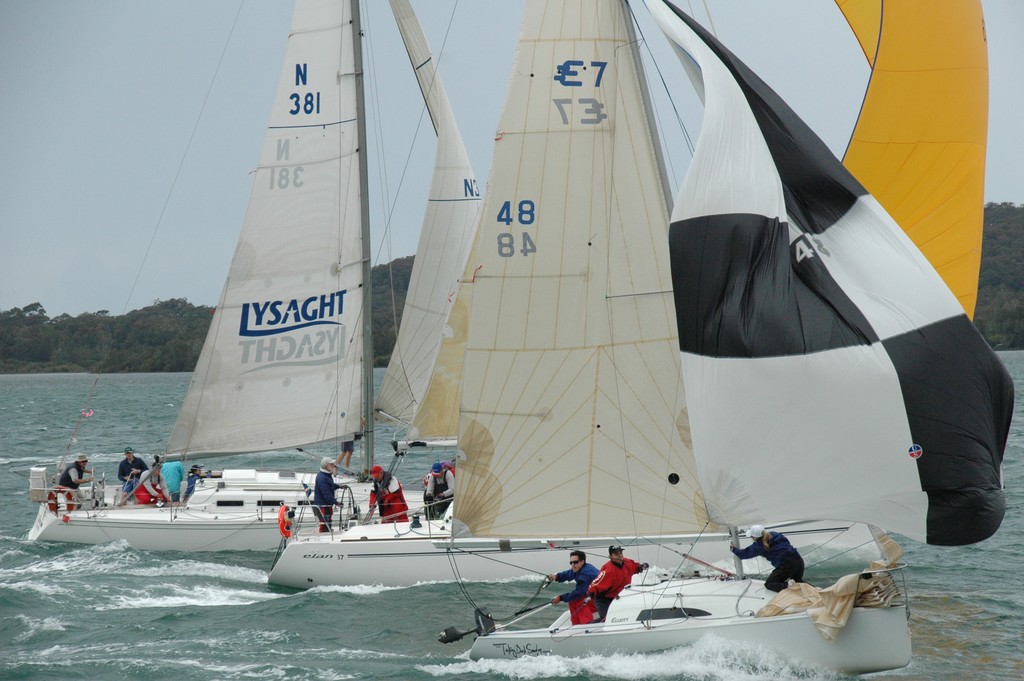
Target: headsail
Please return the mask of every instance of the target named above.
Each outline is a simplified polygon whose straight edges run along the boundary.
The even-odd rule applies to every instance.
[[[844,165],[885,208],[931,262],[971,318],[975,308],[981,254],[988,105],[988,68],[986,38],[980,0],[954,0],[937,4],[931,0],[909,0],[885,3],[881,0],[835,0],[858,39],[871,70],[869,85],[855,130],[844,158]]]
[[[432,377],[443,339],[452,334],[447,324],[462,273],[465,268],[480,207],[480,191],[434,61],[431,56],[421,29],[407,0],[392,0],[391,4],[438,138],[432,182],[397,341],[376,402],[376,408],[401,421],[410,422],[422,411],[412,436],[456,436],[456,403],[441,390],[429,393],[443,398],[424,403]]]
[[[548,2],[529,0],[499,130],[474,255],[469,268],[474,277],[462,390],[459,443],[467,458],[459,466],[456,521],[476,536],[551,536],[555,516],[559,536],[640,535],[700,531],[706,523],[690,452],[678,358],[666,244],[668,202],[645,94],[631,18],[621,2],[584,0]]]
[[[191,384],[166,451],[193,454],[259,451],[307,444],[361,430],[363,358],[363,217],[356,88],[357,74],[351,3],[317,0],[302,0],[296,6],[283,68],[237,249]]]
[[[1004,509],[1000,467],[1012,410],[1013,387],[1007,373],[928,262],[886,212],[779,97],[716,40],[682,13],[652,2],[652,12],[668,36],[699,66],[706,107],[701,137],[671,221],[671,253],[676,306],[693,444],[705,497],[713,519],[740,524],[766,517],[838,518],[868,522],[932,544],[965,544],[986,538],[998,528]]]

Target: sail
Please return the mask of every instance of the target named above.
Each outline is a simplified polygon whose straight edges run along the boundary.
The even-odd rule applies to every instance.
[[[743,525],[767,517],[837,518],[871,523],[928,543],[954,545],[984,540],[999,527],[1005,508],[1000,469],[1012,410],[1013,386],[1008,374],[931,265],[887,213],[788,106],[740,61],[683,13],[652,2],[652,11],[667,35],[699,66],[705,98],[705,118],[696,153],[673,212],[670,245],[682,362],[694,452],[709,513],[715,520]]]
[[[236,251],[188,392],[173,429],[166,451],[191,454],[257,451],[304,445],[361,430],[363,355],[363,218],[356,88],[356,53],[350,4],[327,0],[299,0],[296,5],[287,51]]]
[[[480,192],[438,72],[412,8],[406,0],[392,0],[391,5],[438,138],[431,186],[397,340],[376,401],[376,409],[409,424],[420,410],[425,414],[411,434],[416,437],[455,436],[456,402],[432,400],[425,404],[425,397],[444,338],[452,334],[446,323],[457,292],[458,282],[466,265],[480,207]],[[436,388],[430,395],[441,396]]]
[[[681,385],[667,249],[668,199],[649,113],[631,19],[623,3],[605,0],[527,1],[504,109],[498,127],[490,176],[471,266],[472,305],[468,320],[459,428],[460,460],[455,511],[457,532],[487,537],[644,535],[699,531],[707,527],[686,429],[685,397]]]
[[[909,0],[885,3],[880,0],[835,0],[857,38],[871,69],[870,83],[843,163],[883,206],[929,260],[972,318],[975,308],[981,256],[988,107],[988,71],[986,38],[980,0]]]

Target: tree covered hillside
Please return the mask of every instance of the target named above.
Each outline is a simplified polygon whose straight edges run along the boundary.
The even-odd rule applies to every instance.
[[[0,312],[0,373],[57,372],[162,372],[191,371],[195,365],[211,319],[212,307],[193,305],[184,299],[171,299],[115,317],[105,311],[50,318],[39,302]],[[988,342],[998,349],[1024,349],[1024,205],[1001,203],[986,205],[981,273],[975,323]],[[392,352],[414,260],[410,255],[373,268],[372,280],[375,366],[385,366]]]

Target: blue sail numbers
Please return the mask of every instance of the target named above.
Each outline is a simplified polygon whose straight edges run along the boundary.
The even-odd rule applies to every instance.
[[[253,365],[253,370],[272,366],[330,362],[339,358],[342,345],[338,340],[344,336],[344,324],[340,321],[346,290],[332,292],[287,300],[273,300],[243,303],[240,317],[239,334],[242,364]]]

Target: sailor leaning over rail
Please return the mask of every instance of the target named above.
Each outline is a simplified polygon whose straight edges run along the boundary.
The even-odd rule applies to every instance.
[[[790,579],[794,582],[804,582],[804,561],[797,550],[783,534],[765,530],[764,526],[753,525],[746,532],[747,537],[756,540],[744,550],[730,545],[730,550],[741,559],[748,559],[756,557],[765,557],[775,568],[765,581],[765,587],[772,591],[779,592],[787,588]]]
[[[592,599],[587,597],[587,593],[590,586],[599,573],[598,568],[586,562],[586,553],[580,550],[573,550],[570,554],[570,569],[554,574],[546,575],[549,582],[575,581],[576,586],[572,591],[555,597],[550,601],[553,605],[564,601],[569,607],[572,625],[593,623],[597,608]]]

